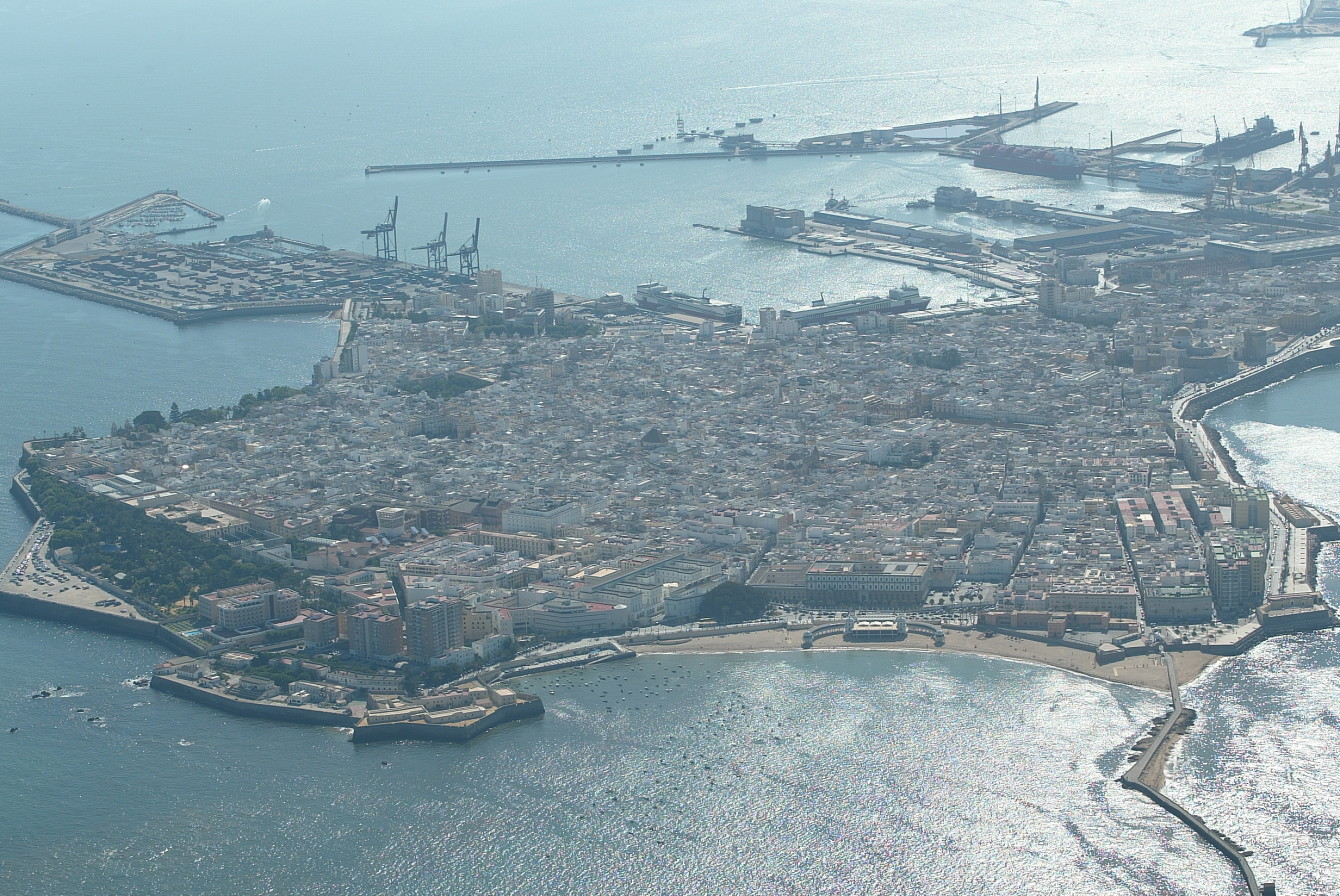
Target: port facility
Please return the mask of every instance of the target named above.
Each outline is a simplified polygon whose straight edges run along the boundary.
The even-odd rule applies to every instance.
[[[280,237],[267,228],[252,234],[193,244],[175,243],[165,237],[213,227],[223,218],[165,189],[86,220],[67,220],[58,230],[0,254],[0,279],[164,318],[180,324],[227,317],[326,312],[342,308],[346,300],[378,295],[409,300],[420,294],[438,295],[449,286],[446,272]],[[24,218],[42,214],[23,208]]]
[[[623,151],[610,155],[598,155],[370,165],[365,168],[366,175],[399,172],[488,169],[499,167],[616,163],[659,161],[718,160],[742,158],[788,157],[859,153],[936,151],[994,139],[1005,133],[1074,107],[1077,103],[1057,101],[1044,104],[1036,103],[1032,108],[933,121],[873,128],[805,138],[792,144],[778,144],[753,140],[751,135],[734,135],[722,139],[722,150],[702,152],[646,152],[639,154]]]

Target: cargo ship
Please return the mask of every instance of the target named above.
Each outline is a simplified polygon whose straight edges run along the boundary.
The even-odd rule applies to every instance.
[[[886,296],[873,296],[829,304],[822,299],[816,300],[810,308],[798,310],[783,309],[780,313],[780,318],[793,320],[801,327],[853,320],[859,315],[871,313],[894,314],[926,310],[930,300],[920,295],[916,287],[907,286],[890,290]]]
[[[1050,177],[1055,179],[1078,180],[1084,170],[1084,164],[1074,152],[1067,149],[994,144],[986,144],[979,149],[973,160],[973,165],[977,167]]]
[[[1254,124],[1239,134],[1220,138],[1216,126],[1216,140],[1195,153],[1190,160],[1194,163],[1212,161],[1217,162],[1232,161],[1293,141],[1296,136],[1292,129],[1279,130],[1269,115],[1259,117]]]
[[[742,319],[742,308],[734,304],[714,302],[705,296],[699,297],[673,292],[656,281],[637,285],[636,302],[639,307],[660,314],[679,314],[705,320],[721,321],[730,324],[739,324]]]

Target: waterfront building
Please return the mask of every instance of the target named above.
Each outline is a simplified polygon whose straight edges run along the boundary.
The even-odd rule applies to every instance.
[[[261,581],[201,595],[198,599],[198,614],[212,624],[236,631],[259,627],[269,623],[289,620],[297,616],[301,605],[301,596],[289,589],[276,588],[272,581]]]
[[[740,221],[740,229],[747,234],[780,239],[785,239],[796,235],[804,231],[806,216],[804,210],[751,205],[746,207],[746,217]]]
[[[1329,606],[1322,595],[1316,592],[1275,595],[1268,598],[1254,611],[1257,622],[1270,631],[1312,630],[1335,622],[1335,613]]]
[[[321,611],[308,609],[302,611],[303,621],[303,634],[304,646],[309,650],[318,650],[329,646],[340,640],[338,619],[335,615]]]
[[[1258,529],[1268,529],[1270,525],[1270,493],[1262,488],[1253,488],[1235,485],[1231,490],[1231,524],[1234,528],[1243,529],[1251,528]]]
[[[1219,532],[1208,540],[1208,570],[1209,586],[1221,619],[1234,620],[1249,615],[1264,599],[1267,553],[1264,533],[1242,532]]]
[[[927,563],[868,560],[835,560],[811,564],[806,573],[806,604],[812,607],[832,607],[846,609],[915,609],[923,605],[927,596],[930,567]]]
[[[1145,620],[1151,624],[1166,625],[1198,624],[1212,621],[1214,610],[1212,595],[1208,587],[1203,585],[1170,585],[1151,588],[1143,599]]]
[[[1052,582],[1046,597],[1046,609],[1052,613],[1109,613],[1112,617],[1126,619],[1138,619],[1139,591],[1133,582],[1091,580],[1060,580]]]
[[[522,619],[531,634],[549,637],[567,637],[579,634],[594,634],[617,633],[627,630],[630,622],[629,608],[624,605],[560,597],[532,607],[523,615],[513,614],[514,624],[520,624]]]

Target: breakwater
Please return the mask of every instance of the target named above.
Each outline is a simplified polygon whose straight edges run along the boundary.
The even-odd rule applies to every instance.
[[[151,678],[150,686],[154,689],[236,715],[267,720],[334,727],[349,727],[353,721],[350,712],[249,700],[231,696],[216,690],[203,688],[172,676],[155,672]]]
[[[76,221],[61,216],[17,205],[6,200],[0,200],[0,212],[14,216],[53,225],[57,227],[72,227]]]
[[[1242,396],[1281,382],[1299,374],[1318,367],[1340,364],[1340,339],[1332,339],[1317,347],[1307,349],[1284,359],[1267,364],[1209,388],[1187,399],[1182,407],[1181,416],[1186,420],[1199,422],[1210,409]]]
[[[1275,893],[1274,883],[1259,884],[1251,867],[1245,850],[1176,801],[1164,794],[1155,778],[1161,779],[1163,762],[1172,744],[1172,738],[1184,731],[1194,717],[1194,712],[1183,706],[1175,667],[1165,654],[1172,701],[1172,710],[1135,763],[1118,779],[1123,788],[1132,789],[1143,794],[1180,821],[1229,859],[1239,870],[1251,896],[1270,896]]]
[[[1055,101],[1015,111],[865,129],[857,131],[809,137],[788,146],[743,139],[730,149],[698,152],[646,153],[635,155],[629,149],[613,155],[600,155],[482,160],[473,161],[369,165],[365,167],[365,175],[396,172],[470,170],[477,168],[511,167],[663,161],[711,160],[880,153],[885,152],[922,152],[949,149],[971,143],[980,143],[1075,106],[1075,102]],[[722,132],[680,135],[693,138],[720,139]]]
[[[354,743],[412,739],[445,742],[464,742],[498,725],[513,721],[542,716],[545,711],[540,697],[529,697],[514,704],[497,707],[484,716],[466,723],[446,724],[436,724],[420,721],[390,722],[373,725],[359,724],[354,727],[350,739]]]

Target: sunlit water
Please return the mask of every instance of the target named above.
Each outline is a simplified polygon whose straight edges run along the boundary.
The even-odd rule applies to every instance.
[[[1060,205],[1173,208],[1182,200],[1095,181],[1064,185],[919,155],[519,169],[366,177],[368,163],[613,152],[672,133],[677,113],[693,128],[764,117],[753,129],[765,141],[1028,105],[1039,74],[1043,98],[1079,100],[1079,108],[1016,133],[1015,141],[1097,146],[1178,126],[1193,140],[1262,113],[1330,132],[1340,42],[1278,42],[1261,51],[1237,35],[1282,13],[1261,3],[1035,2],[677,0],[659,4],[540,0],[185,4],[18,1],[0,10],[6,124],[0,130],[0,197],[58,213],[83,216],[166,186],[229,216],[220,236],[271,226],[284,235],[352,249],[400,194],[402,254],[432,237],[448,209],[453,240],[482,216],[481,260],[513,280],[591,295],[652,279],[756,308],[797,306],[913,282],[940,304],[982,293],[952,279],[859,259],[826,259],[695,227],[735,223],[749,202],[816,208],[833,190],[867,212],[1008,237],[1003,223],[903,206],[946,182]],[[1238,887],[1225,861],[1149,804],[1112,783],[1128,747],[1164,704],[1156,695],[991,659],[859,653],[644,660],[532,682],[551,710],[545,718],[501,729],[465,746],[398,744],[353,747],[335,732],[238,720],[126,685],[164,655],[157,648],[38,622],[0,616],[0,749],[7,836],[0,841],[0,887],[15,893],[786,893],[1234,893]],[[301,384],[335,337],[329,322],[309,319],[228,322],[188,328],[0,283],[0,448],[78,424],[97,433],[149,407],[217,405],[273,383]],[[1180,750],[1171,786],[1180,797],[1260,853],[1259,864],[1290,892],[1340,892],[1325,791],[1334,792],[1334,639],[1277,642],[1218,668],[1190,694],[1204,720]],[[1340,495],[1311,474],[1339,458],[1322,388],[1289,413],[1262,407],[1238,421],[1262,480],[1340,508]],[[0,549],[16,546],[27,523],[10,503],[0,504]],[[0,215],[0,244],[40,235],[41,227]],[[1293,165],[1295,147],[1261,156],[1258,165]],[[59,683],[66,697],[31,701],[29,693]],[[1267,395],[1295,395],[1303,378]]]
[[[465,746],[419,744],[352,745],[333,732],[235,719],[127,684],[157,654],[152,648],[36,622],[12,621],[0,628],[0,650],[28,661],[5,676],[0,722],[21,728],[1,741],[10,781],[7,821],[23,835],[6,839],[0,878],[11,892],[213,893],[224,880],[233,892],[571,893],[1151,893],[1232,893],[1227,867],[1163,814],[1113,781],[1129,745],[1164,702],[1155,695],[1025,664],[880,651],[644,659],[526,681],[549,706],[545,718],[498,729]],[[32,700],[33,689],[63,686],[60,698]]]

